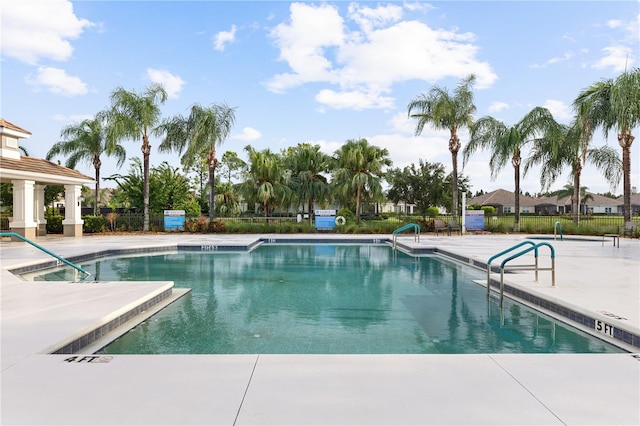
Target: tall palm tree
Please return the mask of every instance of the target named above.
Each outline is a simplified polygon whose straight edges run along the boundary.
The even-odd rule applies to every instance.
[[[335,152],[334,160],[335,165],[332,183],[342,197],[352,199],[355,194],[356,202],[356,224],[360,224],[360,213],[363,196],[367,194],[373,199],[382,193],[381,181],[385,172],[384,167],[393,165],[387,149],[383,149],[369,144],[365,138],[355,140],[347,140],[345,144]]]
[[[57,142],[51,147],[46,156],[46,160],[50,160],[59,155],[67,155],[66,167],[74,169],[78,163],[83,162],[89,163],[93,165],[95,172],[95,191],[96,197],[94,205],[94,215],[98,215],[99,207],[101,203],[100,178],[100,172],[102,164],[101,157],[103,154],[107,156],[115,156],[118,168],[122,165],[126,159],[126,150],[116,141],[107,141],[106,134],[107,130],[104,124],[103,120],[95,118],[83,120],[82,122],[64,127],[61,132],[62,141]]]
[[[330,156],[321,152],[319,145],[312,145],[309,143],[301,143],[293,149],[288,157],[289,167],[292,172],[292,180],[296,194],[302,202],[306,202],[309,219],[309,223],[312,224],[312,210],[315,202],[321,202],[328,199],[330,191],[329,183],[325,175],[328,171],[331,158]]]
[[[573,185],[566,185],[565,189],[570,188],[575,192],[571,193],[573,224],[579,224],[580,214],[581,186],[581,174],[584,167],[587,163],[593,164],[603,175],[612,188],[616,187],[622,171],[620,158],[613,148],[606,146],[595,148],[590,147],[592,128],[585,110],[577,115],[571,126],[560,126],[557,131],[548,133],[546,138],[542,139],[533,148],[525,166],[525,172],[532,166],[541,165],[541,187],[546,190],[569,166]]]
[[[519,232],[520,224],[520,168],[522,161],[522,151],[528,143],[535,143],[545,134],[553,131],[558,125],[551,114],[546,108],[536,107],[528,113],[515,125],[508,127],[502,122],[490,116],[484,116],[471,125],[470,141],[462,153],[465,165],[471,154],[479,149],[491,149],[491,155],[489,163],[492,178],[495,179],[500,171],[510,160],[514,170],[515,194],[515,209],[514,232]]]
[[[209,219],[213,219],[214,215],[215,195],[215,172],[218,162],[216,155],[216,146],[221,145],[228,136],[235,121],[235,110],[224,104],[214,104],[209,107],[204,107],[198,104],[194,104],[188,117],[177,116],[165,121],[158,129],[165,134],[165,138],[159,148],[160,152],[174,150],[183,153],[181,161],[185,168],[189,168],[202,159],[206,159],[209,175]]]
[[[427,94],[420,94],[408,104],[408,116],[418,120],[415,131],[415,136],[420,135],[427,124],[436,129],[450,130],[449,148],[452,158],[452,177],[453,215],[458,218],[458,153],[461,147],[461,143],[458,134],[459,129],[471,126],[476,108],[473,102],[473,94],[472,89],[476,76],[472,74],[461,81],[451,95],[445,88],[433,86]]]
[[[624,219],[625,223],[631,220],[631,146],[635,138],[632,134],[632,129],[637,128],[640,124],[640,68],[635,68],[631,71],[623,73],[615,79],[608,79],[598,82],[583,90],[574,101],[574,107],[577,109],[586,107],[593,122],[597,127],[601,127],[606,138],[610,131],[616,129],[618,142],[622,150]]]
[[[150,167],[149,160],[151,149],[149,139],[150,135],[159,136],[157,128],[161,121],[161,114],[160,105],[167,100],[167,93],[161,84],[151,84],[143,93],[130,92],[121,87],[112,92],[110,98],[112,104],[111,108],[105,115],[109,121],[107,136],[108,141],[112,142],[127,139],[135,141],[143,140],[141,148],[143,159],[143,207],[144,213],[143,232],[149,232],[149,177]]]
[[[260,202],[262,206],[265,218],[267,221],[271,207],[275,204],[286,204],[291,196],[291,192],[287,185],[288,181],[288,175],[284,170],[282,158],[268,149],[260,151],[255,150],[252,146],[248,145],[244,148],[249,157],[249,166],[247,171],[247,175],[240,187],[246,198],[256,200]]]

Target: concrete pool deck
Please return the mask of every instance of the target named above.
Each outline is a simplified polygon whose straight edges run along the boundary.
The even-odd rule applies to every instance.
[[[535,355],[529,354],[427,355],[121,355],[94,358],[89,350],[79,351],[77,356],[49,354],[54,350],[86,335],[100,325],[115,321],[136,306],[172,290],[172,282],[120,283],[116,282],[84,283],[25,282],[8,271],[49,260],[49,256],[24,243],[1,241],[0,245],[1,371],[0,423],[4,425],[144,425],[365,424],[567,425],[640,424],[640,348],[627,347],[632,353]],[[550,272],[541,271],[537,284],[531,271],[508,275],[508,285],[636,336],[640,335],[640,239],[621,239],[619,248],[608,241],[548,241],[556,252],[556,287],[551,287]],[[66,258],[106,250],[161,248],[181,244],[216,246],[229,245],[248,246],[260,238],[295,239],[347,239],[370,238],[390,239],[390,235],[155,235],[89,236],[74,239],[55,236],[37,238],[37,243]],[[526,235],[421,236],[419,243],[407,234],[399,237],[400,245],[417,250],[433,249],[457,256],[463,261],[484,263],[493,255],[526,239]],[[542,247],[540,252],[541,266],[550,256]],[[124,327],[136,318],[124,318]]]

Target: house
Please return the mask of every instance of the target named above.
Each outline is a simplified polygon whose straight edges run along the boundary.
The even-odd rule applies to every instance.
[[[82,185],[95,183],[94,179],[74,170],[53,163],[45,160],[23,155],[20,150],[19,139],[28,139],[32,133],[0,117],[0,182],[13,184],[13,220],[9,223],[10,230],[28,239],[33,239],[38,235],[46,235],[46,229],[44,192],[45,186],[51,184],[64,185],[66,205],[74,208],[65,208],[65,217],[63,223],[64,236],[82,236],[82,225],[80,199]]]
[[[636,216],[640,215],[640,193],[634,193],[630,195],[631,201],[631,215]],[[624,200],[622,195],[616,199],[616,207],[618,215],[624,215]]]
[[[471,198],[467,200],[467,205],[473,205],[477,204],[483,206],[491,206],[495,208],[497,213],[515,213],[515,193],[503,189],[499,189],[476,197]],[[535,213],[538,200],[534,198],[522,195],[519,196],[520,207],[520,213]]]

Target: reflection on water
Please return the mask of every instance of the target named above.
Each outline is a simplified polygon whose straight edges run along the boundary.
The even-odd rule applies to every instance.
[[[173,280],[176,287],[191,287],[191,292],[104,349],[102,353],[401,353],[559,353],[619,352],[619,350],[595,338],[569,328],[507,299],[502,310],[494,300],[487,300],[485,289],[471,281],[483,277],[482,272],[434,256],[414,258],[381,245],[266,245],[247,253],[184,253],[105,259],[83,266],[99,280]],[[59,272],[37,278],[59,280]]]

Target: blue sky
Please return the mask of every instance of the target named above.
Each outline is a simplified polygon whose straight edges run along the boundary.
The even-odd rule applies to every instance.
[[[420,136],[414,136],[415,122],[407,118],[407,105],[412,98],[436,85],[451,89],[470,72],[478,76],[474,91],[478,117],[490,115],[512,126],[535,106],[548,107],[558,121],[568,123],[572,117],[571,104],[581,90],[602,79],[614,78],[626,69],[639,66],[639,33],[640,1],[444,1],[334,2],[242,1],[130,1],[2,0],[0,115],[5,119],[32,132],[32,137],[22,142],[32,156],[44,157],[64,126],[88,118],[109,106],[109,95],[117,86],[140,92],[153,82],[162,83],[170,95],[163,107],[163,117],[187,113],[192,104],[224,103],[236,108],[236,125],[218,152],[235,151],[245,160],[245,145],[277,151],[304,142],[318,144],[331,155],[345,140],[363,137],[376,146],[388,149],[395,168],[420,161],[439,162],[451,170],[448,133],[425,128]],[[510,164],[492,181],[488,166],[488,153],[477,152],[461,172],[471,178],[472,190],[513,189],[513,171]],[[611,189],[596,170],[588,166],[581,182],[593,192],[605,192]],[[640,188],[640,141],[632,146],[632,185]],[[158,154],[159,140],[152,140],[151,165],[165,161],[179,167],[178,155]],[[521,190],[535,194],[541,190],[537,169],[522,179]],[[103,158],[102,177],[127,172],[129,163],[117,170],[114,160]],[[140,157],[140,142],[124,141],[128,157]],[[607,144],[619,149],[614,133],[606,141],[599,131],[593,145]],[[90,176],[95,175],[89,163],[77,167]],[[569,181],[565,174],[551,188],[558,189]],[[463,147],[468,140],[468,132],[461,131]],[[614,192],[622,194],[621,183]]]

